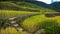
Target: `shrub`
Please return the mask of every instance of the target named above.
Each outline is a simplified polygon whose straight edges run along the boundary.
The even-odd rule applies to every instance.
[[[48,34],[60,34],[60,27],[58,26],[49,26],[51,27],[46,27],[45,29],[45,33]]]
[[[58,22],[54,19],[51,18],[46,20],[41,24],[42,26],[41,27],[45,29],[45,34],[60,34],[60,30],[59,32],[60,28],[58,25]]]

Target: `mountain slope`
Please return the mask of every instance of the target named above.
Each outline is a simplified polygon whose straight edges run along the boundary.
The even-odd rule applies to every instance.
[[[32,3],[33,3],[40,6],[45,8],[48,7],[48,4],[45,3],[40,1],[26,1]]]
[[[0,2],[0,9],[4,9],[13,10],[19,10],[26,11],[24,10],[31,11],[40,11],[38,7],[37,5],[36,7],[36,5],[25,2]],[[33,5],[33,6],[32,7],[32,5]]]
[[[6,1],[2,2],[4,1],[0,2],[0,9],[4,10],[2,9],[7,10],[17,10],[24,11],[28,11],[41,12],[51,12],[55,10],[48,9],[38,5],[33,3],[24,1],[25,2],[21,1],[8,1],[10,2]]]
[[[30,2],[38,5],[42,7],[50,9],[55,10],[58,12],[60,12],[60,2],[55,2],[51,4],[47,4],[43,2],[37,1],[32,1]]]
[[[60,12],[60,2],[57,2],[50,4],[51,8],[59,12]]]

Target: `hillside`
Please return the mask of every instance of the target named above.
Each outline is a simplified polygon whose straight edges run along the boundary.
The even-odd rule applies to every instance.
[[[49,9],[56,10],[58,12],[60,12],[60,8],[59,5],[60,7],[60,2],[55,2],[51,4],[47,4],[43,2],[37,1],[30,1],[28,2],[33,3],[39,6]]]
[[[51,8],[59,12],[60,12],[60,2],[57,2],[50,4]]]
[[[0,4],[0,9],[4,10],[2,9],[7,10],[14,10],[25,11],[29,11],[33,12],[31,11],[38,12],[50,12],[55,10],[45,8],[36,4],[29,2],[23,1],[25,2],[21,1],[17,2],[19,1],[8,1],[10,2],[6,1],[1,1]]]
[[[37,5],[45,8],[48,7],[48,4],[45,3],[40,1],[26,1],[32,3],[33,3]]]

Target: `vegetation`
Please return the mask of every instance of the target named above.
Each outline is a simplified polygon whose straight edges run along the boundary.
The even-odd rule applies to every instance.
[[[30,12],[24,11],[20,11],[16,12],[18,11],[8,10],[0,10],[0,18],[4,18],[2,19],[6,18],[13,17],[19,17],[23,15],[32,14],[38,14],[38,12]]]
[[[45,29],[46,34],[50,33],[48,34],[60,33],[58,32],[57,32],[60,28],[59,29],[60,26],[58,26],[60,22],[59,23],[59,19],[55,19],[59,17],[56,17],[48,18],[43,15],[36,15],[38,16],[33,16],[24,20],[22,24],[21,22],[21,26],[29,32],[33,33],[34,32],[42,28]],[[4,33],[5,31],[5,34],[11,33],[9,32],[11,31],[15,31],[10,34],[16,33],[14,34],[19,33],[20,33],[22,32],[18,32],[14,29],[10,27],[11,28],[6,28],[4,31],[2,28],[1,32]],[[8,32],[8,33],[6,32],[7,30]],[[21,33],[23,34],[24,32]],[[56,26],[56,30],[55,28]],[[58,28],[58,29],[57,30],[57,28]],[[54,31],[54,29],[55,29],[55,30]],[[10,31],[8,31],[8,30],[9,30]],[[25,33],[26,34],[26,31]]]
[[[42,16],[38,15],[36,16],[34,16],[27,19],[21,24],[22,26],[23,27],[30,32],[33,32],[39,28],[42,22],[46,19],[44,15],[43,16],[41,15]]]
[[[34,14],[38,14],[38,12],[30,12],[24,11],[20,11],[16,12],[18,11],[8,10],[0,10],[0,24],[1,26],[1,22],[5,21],[3,20],[7,21],[5,20],[11,17],[21,17],[23,15]],[[0,33],[3,34],[21,34],[19,33],[24,34],[26,34],[26,32],[22,32],[22,31],[17,32],[14,28],[10,27],[9,27],[4,30],[3,28],[2,30],[0,25],[0,29],[1,29]],[[7,33],[7,31],[8,31],[8,32]]]
[[[60,34],[60,30],[59,32],[60,26],[50,26],[49,28],[48,26],[45,30],[46,34]]]
[[[40,15],[32,16],[30,17],[25,19],[21,24],[19,21],[21,28],[22,26],[26,31],[17,31],[15,31],[17,30],[12,27],[7,27],[6,29],[2,29],[1,26],[0,27],[1,30],[0,31],[1,34],[27,34],[27,32],[26,32],[27,30],[28,32],[33,33],[41,29],[44,29],[44,32],[47,34],[59,34],[60,30],[59,32],[60,26],[60,18],[59,20],[60,16],[50,17],[46,17],[45,14],[47,12],[51,12],[52,15],[53,13],[57,11],[54,10],[45,8],[32,3],[28,2],[23,2],[19,1],[21,2],[12,1],[8,2],[9,1],[3,1],[5,2],[1,1],[0,3],[0,26],[2,22],[6,23],[5,22],[5,20],[6,20],[11,17],[21,17],[23,15],[34,14],[38,14]],[[57,31],[58,31],[58,32],[57,33]]]
[[[33,32],[37,30],[42,28],[45,29],[47,27],[53,26],[57,26],[58,24],[57,20],[54,18],[47,18],[43,15],[36,15],[38,16],[34,16],[27,19],[21,24],[22,26],[23,27],[30,32]],[[56,16],[56,18],[57,18],[57,17]]]

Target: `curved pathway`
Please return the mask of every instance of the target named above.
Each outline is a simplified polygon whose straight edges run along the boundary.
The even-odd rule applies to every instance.
[[[15,17],[9,18],[7,23],[4,24],[3,28],[4,28],[8,25],[13,27],[18,31],[22,30],[20,31],[26,31],[27,33],[28,34],[32,34],[30,33],[22,27],[21,27],[20,23],[22,23],[25,19],[30,17],[33,16],[40,15],[38,14],[29,14],[27,15],[23,15],[19,18],[20,17]]]

